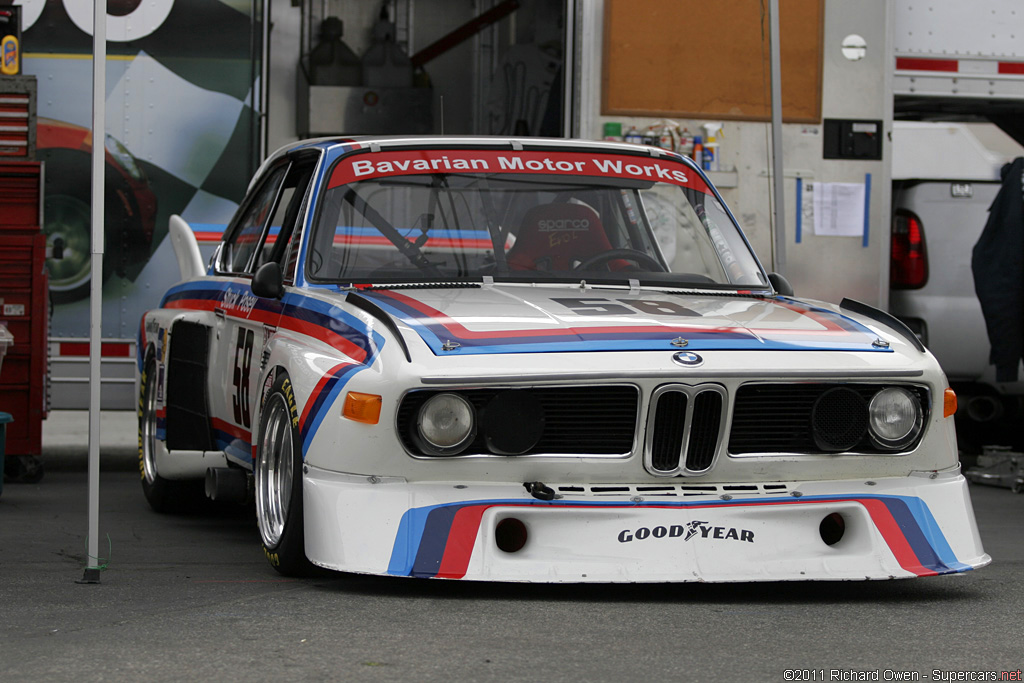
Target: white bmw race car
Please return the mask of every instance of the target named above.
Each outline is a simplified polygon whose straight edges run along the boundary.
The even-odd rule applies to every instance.
[[[500,581],[623,582],[879,579],[963,572],[987,564],[957,456],[953,419],[957,401],[936,361],[903,325],[883,312],[847,299],[841,306],[796,299],[783,278],[765,273],[718,193],[690,160],[655,148],[580,140],[449,138],[319,139],[285,146],[262,165],[209,267],[202,264],[192,231],[177,217],[170,228],[183,277],[143,319],[139,329],[140,465],[144,494],[156,510],[172,509],[196,486],[215,499],[254,500],[268,561],[283,574],[301,574],[315,567],[370,574]]]

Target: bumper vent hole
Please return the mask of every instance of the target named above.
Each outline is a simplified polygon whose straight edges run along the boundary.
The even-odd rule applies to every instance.
[[[507,553],[514,553],[519,551],[526,545],[528,534],[525,524],[517,518],[505,518],[496,524],[495,533],[495,539],[497,547],[501,550]]]
[[[839,542],[843,537],[845,532],[845,521],[842,515],[834,512],[823,518],[819,526],[819,531],[821,538],[826,545],[832,546]]]

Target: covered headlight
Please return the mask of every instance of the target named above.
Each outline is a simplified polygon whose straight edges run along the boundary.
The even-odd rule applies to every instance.
[[[906,446],[915,440],[920,434],[923,424],[922,409],[916,397],[908,390],[898,387],[889,387],[876,393],[869,403],[869,432],[873,442],[882,449],[897,450]]]
[[[450,455],[458,453],[468,445],[475,433],[475,416],[473,407],[466,399],[456,394],[448,393],[440,393],[428,399],[419,410],[417,422],[417,429],[427,451],[435,455]]]

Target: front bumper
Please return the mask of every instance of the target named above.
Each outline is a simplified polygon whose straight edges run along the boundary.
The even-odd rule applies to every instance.
[[[710,582],[800,580],[851,580],[905,578],[962,572],[988,564],[992,560],[982,549],[965,479],[955,470],[879,480],[792,482],[784,491],[727,493],[673,495],[566,493],[552,501],[535,500],[521,484],[409,483],[402,479],[339,474],[309,466],[303,480],[306,554],[313,563],[330,569],[371,574],[498,581],[553,582]]]

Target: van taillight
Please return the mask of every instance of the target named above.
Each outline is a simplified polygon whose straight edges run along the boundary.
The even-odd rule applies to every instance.
[[[890,280],[891,287],[897,289],[914,289],[923,287],[928,281],[928,264],[923,227],[917,215],[905,210],[897,210],[892,226]]]

